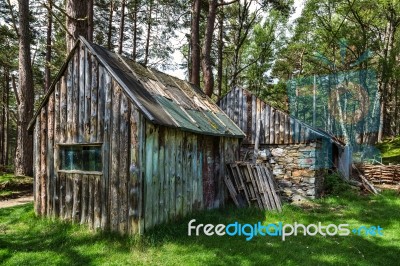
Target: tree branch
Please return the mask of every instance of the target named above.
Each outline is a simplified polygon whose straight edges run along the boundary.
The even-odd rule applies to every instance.
[[[228,5],[238,2],[238,0],[233,0],[229,2],[222,2],[216,5],[218,6],[216,7]]]
[[[17,104],[18,105],[20,105],[20,100],[18,94],[17,88],[15,80],[15,75],[12,75],[12,83],[13,89],[15,96]]]
[[[10,0],[7,0],[8,8],[9,6],[10,13],[12,20],[13,27],[15,31],[18,38],[19,38],[19,34],[18,29],[16,25],[16,19],[14,15],[13,8],[11,4]]]

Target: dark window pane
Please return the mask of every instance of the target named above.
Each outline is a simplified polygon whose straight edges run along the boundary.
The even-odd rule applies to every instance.
[[[74,145],[69,146],[61,146],[60,151],[61,162],[60,169],[63,170],[71,170],[94,171],[102,171],[101,146],[96,146]]]

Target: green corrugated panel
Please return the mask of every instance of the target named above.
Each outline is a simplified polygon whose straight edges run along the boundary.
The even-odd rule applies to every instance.
[[[163,109],[171,115],[175,120],[178,124],[178,127],[190,131],[209,135],[232,136],[232,135],[240,137],[244,136],[240,129],[222,113],[216,114],[216,118],[211,111],[205,111],[191,110],[185,109],[186,113],[176,103],[161,96],[154,96],[157,100],[163,107]],[[194,123],[192,119],[195,121]]]
[[[202,132],[201,131],[182,110],[177,104],[161,96],[154,96],[157,100],[162,106],[165,111],[169,113],[178,124],[178,127],[192,131],[198,132]]]
[[[194,118],[199,126],[201,130],[201,132],[216,135],[224,135],[223,130],[221,130],[221,125],[219,125],[212,121],[205,115],[204,111],[202,112],[195,110],[187,110],[190,116]]]

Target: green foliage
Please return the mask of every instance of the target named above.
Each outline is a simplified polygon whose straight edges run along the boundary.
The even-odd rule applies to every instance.
[[[398,136],[393,138],[384,140],[383,142],[379,143],[375,146],[380,150],[382,158],[382,162],[386,164],[390,163],[399,164],[400,164],[400,136]]]
[[[341,195],[348,194],[351,190],[350,185],[345,182],[339,175],[338,173],[331,173],[333,174],[328,174],[325,176],[324,183],[324,190],[326,194],[331,195]]]
[[[386,193],[382,196],[374,196],[330,197],[316,201],[305,209],[285,204],[282,213],[261,211],[256,209],[240,209],[229,207],[225,209],[200,212],[178,221],[155,228],[143,236],[123,237],[111,233],[91,232],[84,226],[50,219],[43,219],[35,217],[32,204],[11,208],[0,209],[0,259],[3,265],[35,265],[39,264],[64,265],[125,265],[129,264],[142,265],[265,265],[342,265],[354,263],[358,265],[397,265],[400,246],[398,239],[400,232],[400,198],[393,193]],[[284,223],[302,223],[307,225],[312,223],[335,224],[347,223],[352,227],[379,225],[383,227],[384,237],[379,237],[350,235],[330,237],[316,236],[293,236],[283,241],[279,237],[256,236],[249,242],[242,236],[231,237],[227,236],[187,236],[187,222],[192,219],[196,219],[196,223],[228,224],[237,221],[241,223],[276,223],[280,221]]]

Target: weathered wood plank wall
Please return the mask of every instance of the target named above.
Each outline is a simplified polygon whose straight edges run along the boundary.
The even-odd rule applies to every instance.
[[[185,216],[194,211],[205,208],[215,208],[223,205],[227,195],[223,179],[225,172],[225,164],[237,160],[239,156],[239,139],[233,138],[206,136],[156,125],[148,121],[144,117],[130,101],[118,84],[109,73],[84,46],[80,44],[75,51],[47,104],[37,119],[34,130],[35,168],[34,196],[36,213],[40,215],[60,218],[83,224],[88,224],[90,228],[110,230],[129,234],[142,233],[155,225]],[[61,170],[60,145],[101,143],[103,165],[101,172],[89,172]],[[240,120],[241,112],[234,115]]]
[[[76,53],[69,62],[64,74],[56,85],[55,90],[36,122],[34,132],[35,166],[34,164],[35,178],[34,194],[35,198],[35,210],[37,214],[71,220],[77,223],[87,224],[92,228],[110,229],[124,233],[140,233],[139,218],[139,192],[131,193],[131,188],[141,192],[138,176],[131,175],[129,171],[131,165],[138,165],[138,122],[139,116],[136,108],[129,104],[129,100],[122,92],[117,83],[113,82],[109,73],[99,64],[97,59],[82,45],[76,49]],[[94,172],[64,171],[60,170],[60,149],[59,144],[89,144],[102,142],[103,172]],[[131,187],[129,182],[132,178],[136,178]]]
[[[295,144],[309,142],[317,138],[319,138],[311,128],[302,123],[298,120],[291,117],[285,112],[273,107],[262,101],[246,90],[234,88],[223,98],[218,103],[220,107],[242,130],[246,134],[246,138],[243,140],[243,144],[255,144],[257,129],[260,128],[259,137],[259,144]]]
[[[145,230],[164,222],[173,220],[179,217],[183,217],[194,211],[206,208],[214,208],[222,206],[227,196],[223,179],[225,175],[225,164],[239,159],[239,139],[196,135],[192,133],[155,125],[146,122],[146,136],[144,148],[145,173],[143,194],[145,198],[144,220]]]

